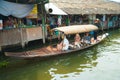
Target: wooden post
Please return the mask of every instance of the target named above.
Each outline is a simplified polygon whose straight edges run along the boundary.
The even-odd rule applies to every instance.
[[[42,19],[42,30],[43,42],[45,45],[45,17],[44,19],[45,15],[44,3],[43,2],[40,4],[38,4],[37,8],[38,6],[38,17],[41,17]]]
[[[42,17],[42,24],[43,36],[43,42],[45,45],[45,23],[44,14]]]
[[[96,19],[96,14],[92,14],[92,24],[94,24],[94,20]]]
[[[2,47],[0,45],[0,51],[2,51]]]
[[[21,38],[21,45],[23,49],[25,46],[24,40],[23,39],[23,35],[22,28],[20,28],[20,32]]]
[[[102,31],[104,29],[106,24],[105,23],[106,19],[106,15],[104,13],[103,15],[103,20],[102,27]]]
[[[107,27],[109,30],[109,22],[110,18],[108,16],[107,21]]]
[[[93,18],[93,14],[89,14],[89,24],[93,24],[94,23]]]

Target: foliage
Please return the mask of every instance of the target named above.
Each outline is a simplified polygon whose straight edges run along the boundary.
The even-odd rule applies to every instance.
[[[0,68],[4,67],[8,67],[6,66],[10,63],[9,62],[4,60],[5,61],[0,62]]]

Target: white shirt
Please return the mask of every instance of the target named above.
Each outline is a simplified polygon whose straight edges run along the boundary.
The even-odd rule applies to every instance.
[[[66,37],[65,37],[63,41],[63,46],[62,50],[68,50],[69,46],[69,42]],[[65,46],[64,47],[64,45],[65,45]]]

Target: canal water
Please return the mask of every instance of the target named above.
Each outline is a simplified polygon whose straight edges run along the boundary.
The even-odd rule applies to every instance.
[[[95,46],[85,50],[76,52],[75,53],[49,58],[42,60],[38,59],[32,60],[21,60],[10,58],[11,59],[5,58],[8,62],[9,59],[10,61],[12,64],[11,66],[0,68],[0,80],[120,80],[120,41],[120,29],[116,29],[118,30],[113,30],[109,31],[110,34],[109,39],[107,39],[101,43]],[[109,40],[110,38],[110,42]]]

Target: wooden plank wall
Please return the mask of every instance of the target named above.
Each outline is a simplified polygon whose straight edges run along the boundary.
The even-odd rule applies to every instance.
[[[26,29],[27,35],[27,41],[37,40],[38,39],[42,39],[43,38],[42,35],[42,28],[40,27],[37,27],[33,28],[28,28]]]
[[[15,28],[17,29],[4,30],[0,31],[0,41],[1,39],[0,43],[2,47],[3,46],[9,45],[16,44],[21,42],[21,39],[20,35],[21,29]]]
[[[28,43],[28,42],[33,40],[42,39],[43,38],[42,35],[42,28],[40,27],[36,27],[32,28],[18,28],[7,30],[0,30],[0,49],[2,45],[3,46],[18,44],[21,44],[22,46],[26,44],[24,43]]]

